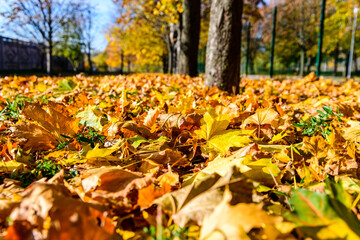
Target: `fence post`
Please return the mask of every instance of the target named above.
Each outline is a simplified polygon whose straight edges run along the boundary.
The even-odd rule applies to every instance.
[[[324,27],[325,10],[326,6],[326,0],[322,0],[321,14],[320,19],[320,30],[318,40],[318,49],[316,61],[317,70],[316,71],[316,76],[318,76],[318,78],[321,74],[321,70],[322,52],[323,39]]]
[[[270,78],[274,77],[273,76],[273,71],[274,53],[275,44],[276,32],[276,24],[277,10],[277,6],[274,7],[273,16],[273,22],[272,37],[271,46],[270,63]]]
[[[247,45],[246,56],[245,71],[247,77],[248,74],[249,62],[250,46],[250,41],[251,23],[249,20],[248,24],[247,33]]]
[[[358,7],[355,7],[354,10],[354,14],[355,16],[353,26],[352,33],[351,44],[349,60],[348,70],[347,79],[350,79],[351,77],[352,65],[354,49],[355,39],[355,35],[357,23],[358,11]]]

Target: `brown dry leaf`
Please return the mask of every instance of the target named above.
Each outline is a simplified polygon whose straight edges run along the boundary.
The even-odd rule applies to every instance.
[[[225,239],[240,240],[248,238],[246,234],[251,230],[255,228],[263,229],[264,234],[261,234],[261,238],[265,238],[271,240],[275,240],[279,234],[279,231],[275,228],[275,224],[281,222],[283,218],[279,217],[271,216],[262,209],[262,204],[248,203],[240,203],[233,206],[229,204],[232,198],[230,191],[227,189],[221,202],[217,205],[212,214],[205,217],[202,228],[201,227],[200,239],[215,240]]]
[[[323,137],[319,136],[314,136],[312,137],[304,137],[303,142],[304,146],[310,153],[314,155],[316,159],[320,159],[327,156],[328,151],[330,147],[328,143],[325,141]]]
[[[200,114],[196,113],[192,113],[190,114],[160,114],[158,118],[158,124],[163,127],[168,129],[175,128],[184,130],[187,129],[189,130],[195,127],[198,128],[200,127],[200,120],[204,117]]]
[[[132,122],[126,122],[121,126],[121,130],[126,138],[135,137],[133,136],[139,135],[147,139],[150,139],[154,137],[154,136],[150,131],[148,128],[139,126],[136,123]]]
[[[157,198],[158,198],[167,193],[171,192],[172,188],[178,184],[179,184],[179,176],[177,173],[169,172],[162,175],[156,180],[159,182],[159,186],[152,184],[146,187],[139,190],[138,193],[138,205],[142,208],[148,207],[152,205],[153,201]]]
[[[141,173],[132,172],[122,169],[118,167],[112,167],[108,168],[102,168],[92,169],[85,172],[82,176],[82,186],[86,195],[97,201],[101,202],[105,202],[109,199],[116,199],[118,200],[125,199],[131,190],[144,188],[153,182],[153,177],[149,176],[145,176]]]
[[[27,122],[23,122],[19,124],[18,124],[11,128],[11,129],[16,137],[20,139],[26,139],[26,142],[21,143],[22,148],[26,151],[30,149],[32,153],[33,152],[52,149],[56,147],[58,143],[55,136],[41,127],[32,123]]]
[[[154,124],[155,124],[160,112],[158,108],[154,109],[152,109],[148,111],[147,115],[144,120],[144,126],[146,126],[150,128],[151,130]]]
[[[239,194],[239,198],[238,201],[245,202],[251,201],[252,195],[252,183],[245,179],[242,175],[234,177],[235,172],[232,168],[225,176],[221,177],[217,174],[213,174],[200,181],[191,184],[176,191],[166,194],[158,199],[155,200],[154,203],[160,205],[164,211],[170,213],[175,223],[182,227],[186,225],[190,221],[196,222],[198,224],[202,226],[203,218],[211,214],[216,206],[221,200],[223,196],[223,187],[230,184],[231,180],[230,190],[233,186]]]
[[[155,152],[140,152],[137,157],[143,160],[151,161],[152,162],[158,164],[168,164],[182,166],[187,165],[189,162],[183,154],[182,152],[177,151],[170,149],[164,149],[166,150]]]
[[[24,199],[19,206],[13,210],[10,216],[13,222],[7,231],[6,239],[84,239],[110,239],[114,229],[113,225],[106,215],[88,204],[72,198],[68,190],[63,185],[40,182],[35,182],[23,194]]]

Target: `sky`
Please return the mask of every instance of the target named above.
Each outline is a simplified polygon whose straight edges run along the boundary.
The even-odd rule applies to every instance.
[[[105,32],[109,27],[115,20],[116,16],[116,7],[112,0],[82,0],[85,2],[90,3],[93,7],[92,11],[95,15],[93,21],[93,32],[94,38],[93,47],[95,52],[103,51],[106,47],[107,43],[105,36]],[[14,38],[18,38],[13,32],[6,28],[5,20],[0,17],[0,35],[6,37]],[[3,9],[7,7],[6,0],[0,0],[0,9]]]

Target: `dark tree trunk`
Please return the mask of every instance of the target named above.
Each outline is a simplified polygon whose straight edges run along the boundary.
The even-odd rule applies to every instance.
[[[120,73],[123,74],[124,72],[124,54],[122,50],[121,53],[121,58]]]
[[[243,0],[212,0],[211,7],[209,35],[207,47],[206,66],[206,79],[205,84],[208,86],[216,86],[230,93],[238,93],[239,89],[240,79],[241,42],[242,20]]]
[[[337,76],[338,63],[339,53],[339,43],[337,43],[336,48],[334,54],[334,70],[333,75],[336,76]]]
[[[355,74],[356,75],[358,71],[357,60],[357,55],[354,51],[353,55],[354,53],[353,57],[353,61]]]
[[[132,61],[128,60],[128,74],[132,73],[131,72],[131,62]]]
[[[52,71],[52,67],[53,63],[52,59],[53,51],[53,39],[52,41],[53,34],[52,17],[52,9],[51,4],[49,4],[48,9],[49,20],[48,21],[48,30],[49,28],[48,35],[48,48],[46,53],[47,67],[47,74],[50,75],[51,75]]]
[[[163,73],[168,73],[168,58],[167,54],[163,54],[162,59],[163,69]]]
[[[178,67],[178,73],[193,76],[191,77],[197,76],[198,72],[197,68],[198,62],[198,54],[200,31],[200,21],[201,13],[200,15],[201,5],[201,0],[183,0],[183,8],[184,10],[182,14],[180,28],[181,31],[180,36],[180,47]]]
[[[89,42],[88,55],[87,53],[88,57],[89,71],[90,75],[92,73],[93,69],[93,67],[91,57],[91,46]]]
[[[174,60],[173,62],[174,58],[174,48],[171,44],[169,47],[168,58],[168,71],[166,71],[170,74],[174,73],[173,72],[173,68],[174,62],[173,64]]]

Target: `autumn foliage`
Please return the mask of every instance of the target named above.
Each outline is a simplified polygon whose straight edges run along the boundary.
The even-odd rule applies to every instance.
[[[360,111],[359,104],[360,84],[350,80],[341,84],[311,75],[299,80],[242,80],[239,95],[230,95],[215,88],[204,87],[204,79],[178,75],[137,74],[126,76],[86,77],[82,75],[66,78],[34,77],[1,77],[0,106],[0,215],[1,237],[8,239],[302,239],[309,237],[316,239],[360,239],[359,205],[360,193],[359,167]]]

